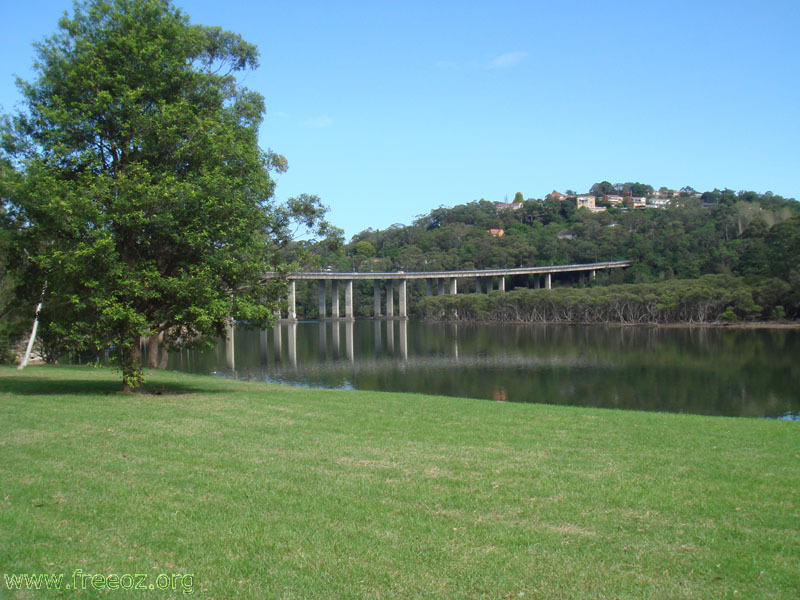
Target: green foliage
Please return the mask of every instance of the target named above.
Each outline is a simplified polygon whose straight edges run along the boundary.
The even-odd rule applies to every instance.
[[[134,389],[141,383],[139,338],[161,332],[172,345],[189,343],[220,333],[229,314],[254,324],[268,324],[282,290],[279,282],[265,287],[255,285],[264,271],[279,268],[278,245],[285,235],[286,216],[271,205],[273,186],[268,169],[286,169],[284,157],[258,149],[257,135],[264,112],[263,97],[237,84],[235,73],[258,66],[258,50],[237,35],[217,28],[196,26],[166,0],[93,0],[75,5],[74,14],[60,19],[58,32],[37,46],[36,79],[19,83],[27,108],[6,125],[3,138],[6,161],[17,168],[21,177],[3,182],[2,194],[11,210],[14,234],[10,257],[16,268],[18,302],[34,303],[46,281],[41,334],[50,346],[84,350],[117,347],[125,388]],[[304,197],[289,209],[311,221],[319,215],[319,203]]]
[[[788,319],[800,316],[800,278],[800,203],[774,195],[715,190],[704,194],[702,199],[691,197],[676,200],[668,208],[623,210],[612,208],[605,212],[576,211],[574,199],[562,202],[552,198],[525,201],[520,211],[497,210],[493,203],[481,200],[449,208],[441,207],[417,218],[411,226],[393,226],[384,230],[369,229],[356,234],[347,246],[350,263],[321,245],[311,247],[318,265],[365,271],[428,270],[517,267],[630,259],[635,265],[623,271],[600,275],[591,285],[615,283],[652,283],[677,278],[690,280],[710,273],[763,278],[774,283],[779,280],[796,292],[789,292],[784,306]],[[648,194],[653,187],[642,183],[605,184],[617,193]],[[773,298],[755,299],[752,307],[742,309],[744,314],[776,303]],[[358,246],[368,242],[376,253],[366,261],[360,258]],[[300,313],[316,315],[316,301],[311,293],[309,305],[299,304]],[[505,234],[501,239],[487,234],[488,228],[504,228]],[[371,306],[368,289],[357,301],[357,306]],[[526,282],[510,282],[511,288]]]
[[[791,301],[792,289],[778,280],[767,280],[752,282],[725,275],[707,275],[695,280],[671,280],[660,283],[614,285],[585,288],[563,287],[550,290],[533,290],[520,288],[507,293],[446,295],[429,297],[422,300],[419,310],[422,318],[435,320],[495,321],[512,322],[621,323],[631,324],[654,323],[707,323],[719,321],[754,320],[773,316],[781,302]],[[756,300],[770,302],[762,307]]]

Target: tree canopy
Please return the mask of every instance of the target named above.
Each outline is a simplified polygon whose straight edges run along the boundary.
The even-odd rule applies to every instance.
[[[36,46],[35,80],[17,82],[25,98],[25,110],[4,122],[2,162],[15,174],[3,178],[1,191],[13,236],[10,253],[18,275],[17,298],[27,298],[32,306],[47,283],[41,319],[44,339],[75,350],[115,347],[121,364],[124,389],[134,389],[142,382],[140,338],[161,333],[173,344],[188,343],[221,333],[229,316],[255,324],[268,324],[282,294],[281,281],[257,286],[264,271],[280,270],[280,246],[286,240],[287,209],[277,209],[272,200],[274,184],[268,171],[286,169],[285,158],[258,147],[258,132],[265,110],[262,96],[239,85],[236,73],[258,67],[258,50],[235,33],[194,24],[167,0],[91,0],[74,4],[73,14],[60,19],[57,32]],[[320,206],[307,198],[299,206],[307,212]]]

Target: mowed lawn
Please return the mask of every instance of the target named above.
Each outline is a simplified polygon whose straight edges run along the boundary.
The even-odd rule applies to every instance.
[[[149,394],[120,395],[119,374],[104,369],[32,367],[22,372],[4,366],[0,371],[0,564],[2,574],[64,574],[63,584],[73,584],[75,573],[113,575],[190,575],[189,585],[166,591],[93,590],[84,578],[82,590],[13,591],[0,581],[0,598],[76,597],[341,598],[791,598],[800,597],[800,423],[587,409],[401,394],[301,389],[167,373],[148,377]]]

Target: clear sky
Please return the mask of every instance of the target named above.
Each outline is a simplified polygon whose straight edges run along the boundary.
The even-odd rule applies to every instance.
[[[288,157],[290,172],[277,177],[278,200],[305,192],[318,195],[331,207],[330,220],[350,236],[368,227],[383,229],[395,223],[407,224],[430,209],[482,199],[501,201],[519,191],[527,198],[567,189],[585,192],[596,181],[638,181],[655,186],[746,189],[800,198],[800,4],[799,0],[721,1],[546,1],[469,3],[450,1],[268,2],[251,0],[176,0],[196,24],[219,25],[240,34],[261,49],[261,68],[246,75],[245,85],[265,95],[268,114],[261,131],[262,145]],[[55,31],[58,17],[72,6],[71,0],[4,1],[0,26],[0,111],[11,112],[19,100],[13,75],[31,78],[32,43]]]

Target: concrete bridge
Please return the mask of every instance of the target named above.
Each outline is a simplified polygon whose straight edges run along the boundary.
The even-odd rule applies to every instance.
[[[354,319],[353,292],[353,280],[374,280],[373,318],[395,318],[394,299],[396,286],[398,299],[398,318],[408,319],[407,296],[407,280],[422,279],[426,280],[426,293],[430,296],[436,291],[439,295],[447,293],[457,294],[459,279],[476,278],[476,292],[505,291],[505,278],[522,275],[533,276],[533,288],[551,289],[553,275],[563,273],[583,273],[593,278],[598,270],[625,268],[631,265],[632,261],[614,261],[597,263],[497,269],[450,271],[351,273],[326,271],[318,272],[296,272],[285,275],[288,281],[288,321],[297,321],[295,281],[318,281],[318,302],[320,319],[328,318],[327,305],[327,288],[330,281],[331,293],[331,306],[330,319]],[[342,317],[339,304],[341,282],[344,286],[345,309]],[[382,312],[381,282],[385,282],[385,312]],[[267,273],[265,279],[281,277],[275,273]]]

